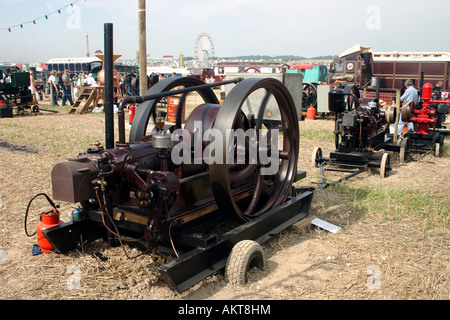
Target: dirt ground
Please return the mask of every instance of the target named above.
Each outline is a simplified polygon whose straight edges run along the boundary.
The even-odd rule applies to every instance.
[[[70,115],[65,112],[54,114],[44,113],[42,115],[0,119],[0,244],[0,299],[91,300],[135,299],[156,300],[342,300],[446,300],[450,298],[449,228],[440,223],[429,224],[409,213],[398,219],[375,213],[365,214],[347,203],[340,193],[329,190],[315,191],[310,217],[318,217],[342,228],[335,234],[313,227],[305,229],[291,228],[274,237],[263,245],[266,256],[266,266],[263,271],[255,270],[249,273],[249,284],[242,286],[233,286],[226,282],[223,273],[213,275],[181,294],[170,289],[160,277],[158,269],[160,262],[129,247],[112,248],[102,241],[98,241],[67,255],[52,253],[33,256],[32,250],[37,238],[25,236],[24,218],[29,200],[38,193],[45,192],[51,196],[51,171],[54,165],[82,152],[70,141],[80,139],[93,142],[103,138],[104,120],[100,115]],[[430,155],[419,162],[400,164],[393,157],[393,170],[388,178],[382,180],[377,173],[366,172],[347,182],[347,186],[354,188],[361,186],[376,187],[386,190],[414,190],[439,194],[448,194],[450,184],[449,157],[436,158]],[[311,155],[314,147],[321,146],[325,155],[333,149],[333,142],[301,137],[303,132],[320,129],[332,132],[334,122],[326,120],[300,122],[301,138],[299,169],[307,172],[307,178],[298,184],[308,186],[317,186],[318,170],[311,165]],[[45,200],[34,204],[28,225],[30,233],[37,224],[36,215],[47,208]],[[62,221],[69,221],[74,204],[61,203]],[[31,133],[22,134],[23,129],[32,127]],[[61,137],[62,142],[52,142],[52,137]],[[439,201],[448,202],[448,198],[440,196]]]

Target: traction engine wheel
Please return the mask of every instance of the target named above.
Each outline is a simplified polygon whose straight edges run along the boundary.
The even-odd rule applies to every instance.
[[[317,105],[317,90],[315,85],[310,83],[305,83],[303,84],[303,88],[302,107],[303,111],[306,111],[311,104],[315,109]]]

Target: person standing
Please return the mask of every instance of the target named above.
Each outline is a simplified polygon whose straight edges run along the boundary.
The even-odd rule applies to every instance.
[[[82,76],[80,74],[76,73],[73,79],[73,98],[77,101],[80,95],[81,82],[81,78]]]
[[[28,88],[30,91],[33,97],[33,100],[39,101],[39,95],[36,89],[35,82],[34,73],[31,69],[29,72],[30,82],[30,86]]]
[[[433,92],[436,96],[438,101],[439,100],[441,99],[441,93],[443,89],[443,81],[441,80],[439,80],[435,86],[433,88]]]
[[[418,92],[414,86],[412,80],[408,80],[405,82],[406,90],[399,100],[403,102],[403,103],[411,101],[415,105],[411,105],[411,108],[414,108],[418,106],[419,102],[419,97]],[[413,123],[409,122],[409,123],[404,122],[401,115],[400,114],[400,119],[398,125],[398,136],[400,137],[403,131],[405,125],[407,125],[408,129],[408,131],[414,131],[414,127]]]
[[[74,104],[72,98],[72,83],[71,79],[69,75],[69,70],[65,70],[63,77],[62,75],[63,88],[63,92],[62,105],[65,106],[67,100],[68,102],[69,100],[70,106],[73,106]]]
[[[6,67],[4,76],[3,81],[5,83],[11,83],[11,69]]]
[[[84,71],[81,75],[80,81],[81,81],[80,85],[81,87],[86,86],[87,86],[87,77],[85,72]]]
[[[96,82],[94,78],[91,73],[89,73],[86,78],[86,80],[85,85],[91,87],[96,85]]]
[[[50,73],[49,82],[49,87],[50,91],[52,94],[52,101],[54,106],[58,106],[57,100],[57,96],[58,88],[56,82],[56,70],[52,70]]]

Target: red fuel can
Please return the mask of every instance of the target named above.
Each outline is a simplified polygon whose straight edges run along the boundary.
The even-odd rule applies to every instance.
[[[316,109],[312,106],[310,106],[307,110],[307,119],[310,120],[315,120]]]

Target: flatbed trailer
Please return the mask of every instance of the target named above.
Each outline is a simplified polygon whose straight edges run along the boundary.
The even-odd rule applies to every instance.
[[[158,248],[158,252],[171,255],[173,259],[159,267],[162,279],[174,290],[180,293],[187,290],[199,282],[224,269],[230,260],[230,255],[234,247],[242,241],[252,241],[260,245],[288,228],[294,224],[308,217],[314,193],[314,188],[308,187],[293,187],[291,194],[285,202],[260,217],[245,223],[239,223],[235,221],[223,221],[219,226],[225,226],[224,228],[216,227],[214,232],[203,225],[212,225],[204,220],[199,220],[178,230],[172,240],[163,242]],[[41,231],[58,253],[66,254],[76,248],[80,243],[80,238],[86,244],[108,236],[106,232],[102,231],[102,213],[95,211],[85,213],[90,218],[80,221],[72,221]],[[258,267],[262,267],[264,263],[259,256],[250,253],[240,252],[244,255],[249,254],[249,259],[241,263],[249,264],[243,269],[250,269],[255,262]],[[125,225],[131,230],[132,221],[115,221],[119,229]],[[145,240],[129,244],[142,249],[146,248]],[[207,215],[208,220],[213,220],[221,214],[213,212]],[[297,179],[302,179],[306,177],[306,172],[298,172]]]

